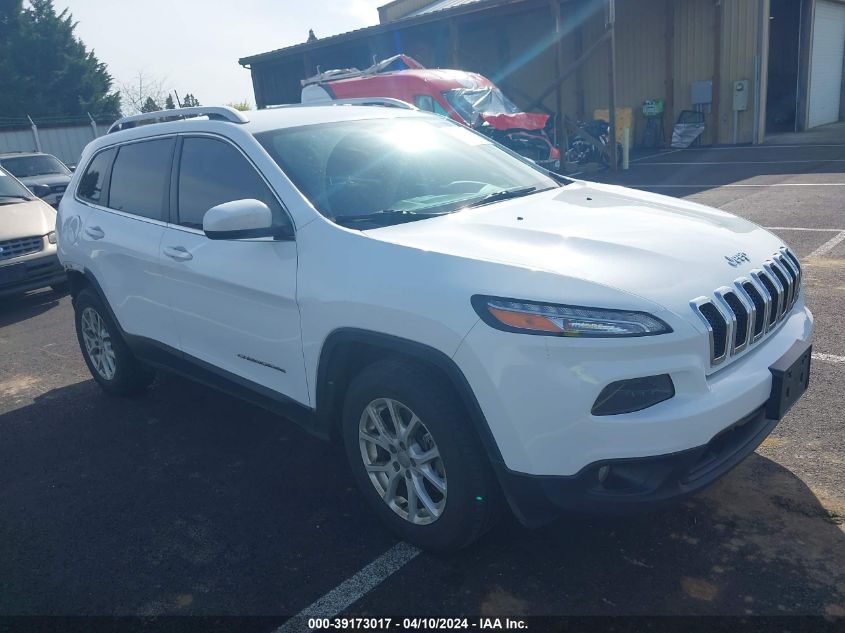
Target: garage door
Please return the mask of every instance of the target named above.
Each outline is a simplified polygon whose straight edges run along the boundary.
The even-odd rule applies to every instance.
[[[845,52],[845,5],[823,0],[818,0],[815,11],[810,78],[809,109],[809,128],[838,121],[842,83],[843,59]]]

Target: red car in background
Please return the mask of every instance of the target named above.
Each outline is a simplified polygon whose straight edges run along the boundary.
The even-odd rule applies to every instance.
[[[409,56],[397,55],[363,70],[354,68],[325,71],[302,81],[301,102],[308,103],[335,100],[367,98],[393,98],[414,105],[418,108],[444,116],[483,132],[498,142],[547,169],[557,171],[560,167],[560,151],[554,144],[546,130],[550,118],[548,114],[523,112],[507,98],[495,84],[480,74],[450,69],[428,69]]]

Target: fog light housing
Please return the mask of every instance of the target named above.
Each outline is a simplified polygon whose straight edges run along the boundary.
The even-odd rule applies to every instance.
[[[628,379],[614,382],[605,387],[598,396],[591,410],[592,415],[597,416],[615,415],[634,412],[648,408],[673,397],[675,393],[673,382],[668,374]]]
[[[56,244],[57,242],[57,236],[56,231],[52,231],[47,234],[48,242],[51,244]]]

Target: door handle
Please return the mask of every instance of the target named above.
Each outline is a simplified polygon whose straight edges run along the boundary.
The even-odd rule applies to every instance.
[[[163,249],[164,254],[175,261],[187,261],[193,258],[192,254],[185,248],[181,246],[165,246]]]
[[[92,239],[97,240],[104,238],[105,234],[103,230],[98,226],[90,226],[85,229],[85,234]]]

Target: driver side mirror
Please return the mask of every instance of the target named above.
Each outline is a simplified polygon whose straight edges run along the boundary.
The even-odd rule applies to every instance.
[[[36,196],[40,198],[44,198],[51,195],[52,191],[49,185],[38,183],[31,185],[30,189]]]
[[[203,218],[203,231],[208,238],[214,240],[234,240],[265,237],[271,237],[279,239],[288,239],[292,238],[292,232],[283,227],[273,226],[272,210],[264,203],[255,199],[243,199],[220,204],[208,210]]]

